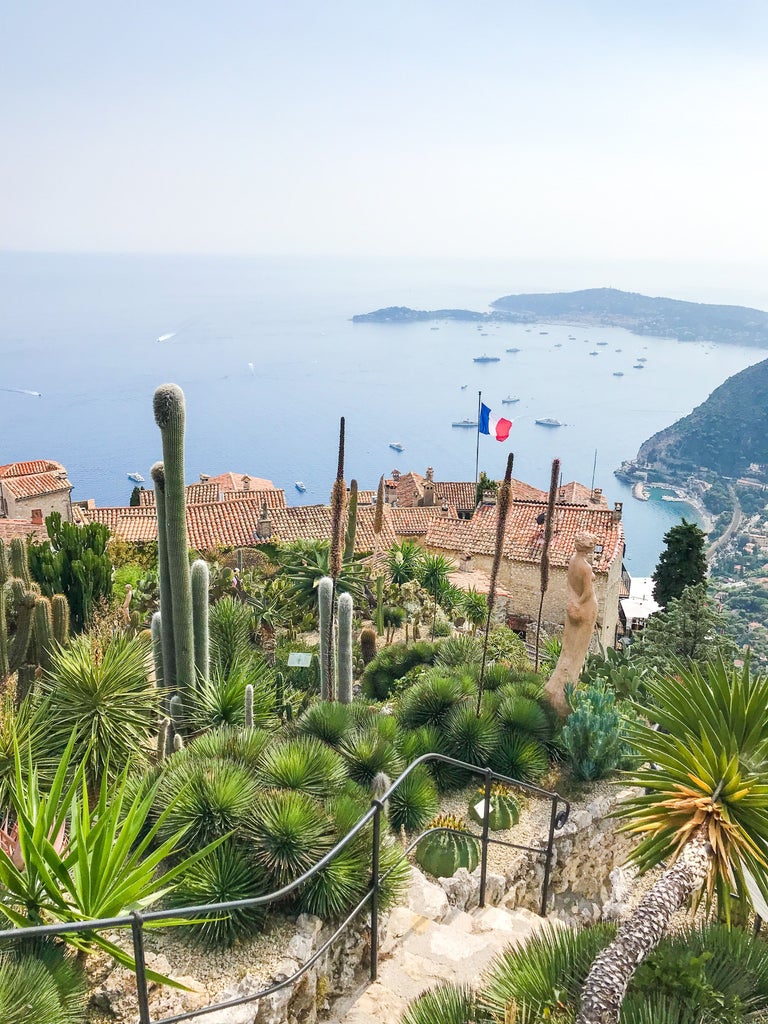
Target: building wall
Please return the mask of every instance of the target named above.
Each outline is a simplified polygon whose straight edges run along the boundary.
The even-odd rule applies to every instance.
[[[4,495],[8,508],[8,518],[32,519],[32,509],[42,509],[43,520],[52,512],[56,511],[60,513],[64,521],[72,521],[70,498],[70,491],[68,488],[60,491],[31,497],[13,498],[4,488]]]

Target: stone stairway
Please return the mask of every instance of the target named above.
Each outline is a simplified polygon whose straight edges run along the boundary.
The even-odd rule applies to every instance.
[[[337,1000],[331,1011],[330,1024],[397,1024],[408,1005],[419,994],[442,981],[475,982],[482,971],[501,950],[513,943],[522,943],[545,923],[543,919],[526,910],[489,906],[466,912],[450,907],[443,889],[427,880],[413,867],[407,906],[397,907],[389,914],[386,938],[380,948],[378,978],[375,983],[364,982],[355,990]]]

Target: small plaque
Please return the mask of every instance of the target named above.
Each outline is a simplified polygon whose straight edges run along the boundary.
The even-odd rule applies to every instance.
[[[484,820],[485,804],[484,799],[478,802],[474,807],[474,810],[481,822]],[[494,806],[492,800],[489,804],[489,814],[493,812]]]
[[[311,667],[312,653],[292,652],[289,653],[287,663],[289,667]]]

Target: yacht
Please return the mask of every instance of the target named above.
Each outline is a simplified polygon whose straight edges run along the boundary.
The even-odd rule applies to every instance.
[[[549,418],[543,418],[541,419],[536,419],[535,422],[536,424],[552,428],[559,427],[565,425],[559,421],[555,419]]]
[[[512,404],[516,403],[520,401],[519,397],[514,397],[508,396],[502,399],[502,404]]]
[[[307,488],[303,481],[299,480],[295,482],[295,488],[301,493],[305,492]]]
[[[404,451],[404,445],[399,442],[390,442],[389,445],[390,448],[398,452]]]
[[[127,474],[128,478],[133,481],[137,483],[144,483],[144,477],[140,473],[136,472],[132,472]]]
[[[452,427],[467,428],[478,428],[478,421],[467,418],[460,421],[456,421],[452,422]]]
[[[485,354],[478,357],[473,357],[473,361],[476,363],[487,363],[496,362],[500,361],[500,357],[492,357]]]

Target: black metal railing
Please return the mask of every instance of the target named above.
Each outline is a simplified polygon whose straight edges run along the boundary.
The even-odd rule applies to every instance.
[[[398,777],[381,797],[373,800],[370,808],[337,845],[300,877],[273,893],[242,900],[146,912],[135,911],[123,916],[96,920],[0,930],[0,943],[119,928],[131,928],[140,1024],[175,1024],[213,1012],[257,1001],[291,985],[308,971],[343,933],[364,907],[369,906],[370,920],[370,979],[377,979],[379,939],[379,894],[382,882],[393,868],[381,874],[379,859],[382,815],[390,797],[417,766],[429,761],[440,761],[484,778],[484,809],[481,835],[472,834],[481,842],[479,906],[485,905],[489,843],[535,853],[546,858],[539,915],[546,916],[549,883],[551,872],[554,834],[568,819],[571,804],[557,794],[441,754],[431,753],[418,758]],[[149,925],[160,925],[164,922],[273,903],[293,893],[331,862],[372,821],[371,873],[369,885],[363,897],[329,938],[293,975],[258,992],[153,1021],[150,1015],[145,957],[144,928]],[[551,800],[551,811],[546,846],[521,845],[491,838],[488,833],[492,785],[495,781],[510,785],[534,796]],[[410,852],[426,834],[437,831],[457,831],[444,827],[425,830],[407,846],[405,853]]]

